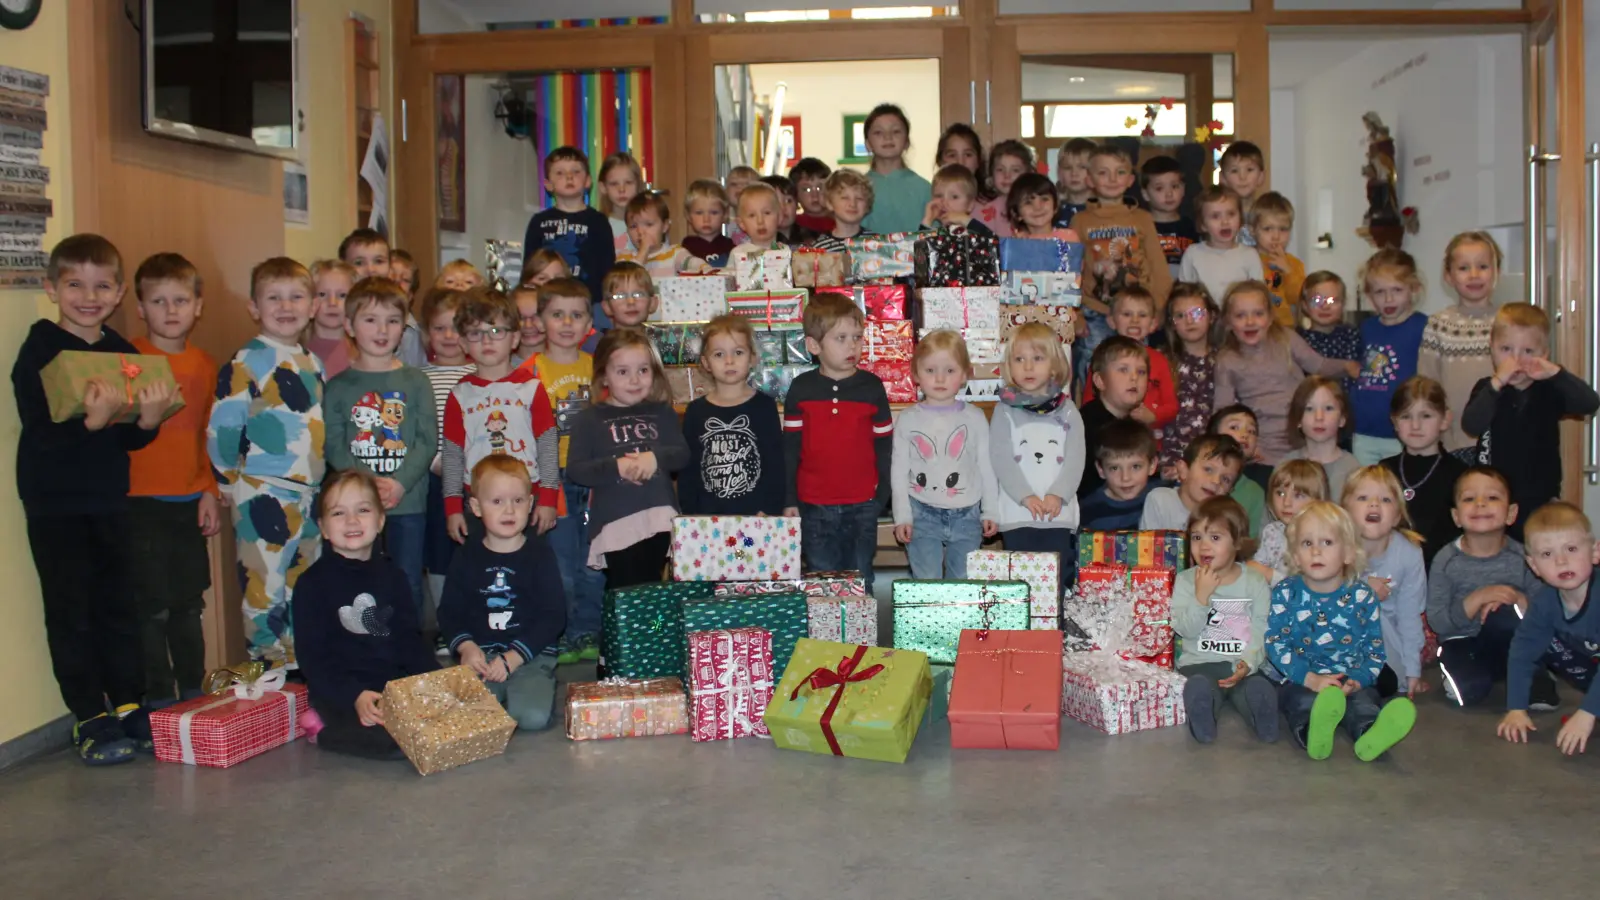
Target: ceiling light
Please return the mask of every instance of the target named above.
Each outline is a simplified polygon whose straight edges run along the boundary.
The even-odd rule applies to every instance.
[[[1145,84],[1131,84],[1127,85],[1122,85],[1114,88],[1114,93],[1121,95],[1149,94],[1154,93],[1155,89],[1153,86]]]
[[[1082,76],[1072,76],[1068,79],[1070,83],[1082,83],[1086,81],[1086,78]]]

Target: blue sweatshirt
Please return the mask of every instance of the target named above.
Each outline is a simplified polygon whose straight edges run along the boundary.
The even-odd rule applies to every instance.
[[[1527,612],[1515,633],[1509,649],[1507,672],[1507,710],[1527,710],[1533,677],[1541,667],[1541,659],[1557,636],[1573,652],[1600,655],[1600,605],[1595,602],[1596,579],[1591,578],[1583,605],[1569,616],[1556,587],[1544,585],[1530,596]],[[1600,690],[1591,689],[1580,704],[1580,709],[1600,717]]]
[[[1281,580],[1273,589],[1266,636],[1267,658],[1271,666],[1266,673],[1275,680],[1302,684],[1309,673],[1344,675],[1364,687],[1374,687],[1386,661],[1380,618],[1380,605],[1374,592],[1363,582],[1350,582],[1329,593],[1312,592],[1299,574]]]
[[[1087,531],[1138,530],[1148,494],[1160,484],[1152,479],[1133,499],[1121,500],[1110,497],[1105,483],[1100,485],[1079,500],[1079,515],[1080,529]]]
[[[1362,349],[1361,370],[1350,398],[1354,414],[1354,431],[1359,435],[1394,439],[1395,433],[1390,415],[1391,397],[1399,385],[1416,374],[1418,355],[1427,317],[1420,313],[1414,313],[1396,325],[1386,325],[1376,315],[1361,322],[1360,330]]]
[[[612,325],[601,306],[601,288],[603,279],[615,262],[615,245],[610,221],[605,215],[590,207],[574,212],[566,212],[553,206],[534,214],[527,227],[523,247],[524,259],[530,258],[537,250],[548,247],[560,253],[574,277],[583,281],[590,291],[594,328],[598,331],[608,330]]]
[[[518,550],[508,553],[492,551],[480,540],[469,541],[455,550],[437,612],[441,634],[455,653],[463,642],[471,640],[490,657],[514,650],[528,663],[555,643],[566,627],[566,599],[555,555],[544,538],[529,536]]]

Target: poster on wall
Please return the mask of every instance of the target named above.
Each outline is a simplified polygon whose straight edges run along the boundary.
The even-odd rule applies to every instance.
[[[441,75],[436,78],[436,163],[438,175],[438,229],[442,231],[466,232],[464,101],[464,78],[459,75]]]
[[[285,222],[290,224],[305,225],[309,224],[309,188],[307,171],[304,165],[294,162],[284,162],[283,198]]]
[[[0,290],[34,290],[43,288],[48,257],[43,239],[54,204],[46,195],[51,179],[50,169],[42,165],[43,136],[47,126],[46,99],[49,95],[49,77],[41,74],[0,66]]]

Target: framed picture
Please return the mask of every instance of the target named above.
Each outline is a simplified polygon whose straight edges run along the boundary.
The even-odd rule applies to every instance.
[[[438,173],[437,226],[440,231],[466,232],[464,104],[464,80],[462,75],[441,75],[436,77],[436,164]]]
[[[784,115],[780,121],[777,145],[779,165],[775,171],[785,173],[801,158],[802,121],[800,115]],[[757,125],[758,133],[763,137],[756,147],[758,157],[757,168],[764,169],[766,144],[766,121],[764,116],[758,116]]]
[[[865,164],[871,162],[871,155],[866,142],[865,127],[866,114],[844,114],[843,119],[842,145],[845,155],[836,161],[840,164]]]

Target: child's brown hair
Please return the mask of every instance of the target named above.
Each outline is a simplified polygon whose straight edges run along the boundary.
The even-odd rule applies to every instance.
[[[1121,335],[1112,335],[1101,342],[1092,354],[1089,367],[1092,374],[1104,374],[1114,362],[1126,357],[1136,357],[1147,362],[1149,358],[1148,349],[1142,343]]]
[[[1186,465],[1191,467],[1204,460],[1215,458],[1225,462],[1232,461],[1242,469],[1244,462],[1243,450],[1237,441],[1229,435],[1207,433],[1193,440],[1185,450],[1183,460]]]
[[[338,257],[341,261],[346,259],[350,250],[354,248],[375,245],[382,245],[387,254],[391,248],[388,239],[381,233],[371,228],[362,227],[352,230],[341,242],[338,248]]]
[[[1413,304],[1423,292],[1423,286],[1414,257],[1409,253],[1399,248],[1385,247],[1372,254],[1360,268],[1358,279],[1363,294],[1370,293],[1369,282],[1373,276],[1386,276],[1406,286],[1413,296]]]
[[[543,174],[546,179],[550,178],[550,173],[554,164],[563,161],[579,162],[587,172],[590,167],[588,156],[584,152],[573,146],[565,145],[552,150],[545,158],[543,162]]]
[[[420,309],[420,323],[424,337],[430,333],[433,320],[439,313],[449,311],[452,315],[452,328],[454,324],[454,314],[461,304],[465,293],[442,287],[431,287],[423,296]]]
[[[1293,228],[1295,213],[1292,203],[1283,195],[1275,191],[1269,191],[1257,198],[1252,205],[1248,218],[1250,227],[1255,229],[1263,218],[1276,218],[1283,219],[1288,227]]]
[[[369,276],[356,282],[346,296],[344,308],[347,320],[353,320],[358,313],[369,306],[388,306],[399,312],[403,320],[408,310],[409,296],[402,285],[390,278],[379,276]]]
[[[915,346],[912,361],[912,373],[915,378],[923,361],[935,352],[945,352],[950,354],[965,377],[970,377],[972,366],[969,353],[965,339],[955,330],[947,328],[939,328],[924,334]]]
[[[1495,283],[1497,283],[1504,261],[1502,250],[1494,237],[1485,231],[1477,230],[1457,234],[1448,243],[1444,253],[1444,260],[1441,272],[1444,284],[1449,284],[1449,275],[1454,255],[1457,250],[1467,246],[1480,245],[1489,249],[1493,262]]]
[[[1348,434],[1353,424],[1353,411],[1349,400],[1339,380],[1319,375],[1311,375],[1304,378],[1297,387],[1290,402],[1287,425],[1290,445],[1297,448],[1305,446],[1305,435],[1300,431],[1306,407],[1317,390],[1328,390],[1343,420],[1339,430],[1340,437]]]
[[[1224,168],[1232,161],[1248,161],[1253,162],[1260,168],[1265,169],[1264,155],[1258,145],[1248,141],[1235,141],[1224,151],[1219,161],[1219,169]]]
[[[1207,206],[1221,204],[1233,204],[1243,220],[1243,207],[1242,200],[1235,194],[1222,185],[1211,185],[1202,189],[1195,201],[1195,207],[1198,228],[1204,233],[1204,211]]]
[[[632,286],[654,296],[655,287],[648,271],[642,266],[633,262],[622,261],[614,264],[607,272],[602,281],[602,300],[607,299],[625,286]]]
[[[286,257],[276,257],[265,260],[253,267],[250,278],[252,298],[256,298],[264,284],[271,281],[288,280],[296,281],[311,295],[315,295],[315,286],[310,273],[305,266],[296,260]]]
[[[1334,272],[1327,270],[1318,270],[1308,275],[1302,285],[1301,293],[1298,302],[1301,308],[1301,312],[1309,318],[1309,312],[1313,298],[1321,295],[1314,289],[1325,284],[1337,284],[1339,289],[1339,295],[1342,299],[1348,295],[1347,287],[1341,276]]]
[[[367,467],[359,465],[331,473],[322,483],[317,496],[317,517],[319,521],[329,515],[329,506],[342,491],[348,488],[355,488],[366,494],[381,518],[384,510],[375,476]]]
[[[645,402],[666,402],[670,397],[670,390],[659,354],[643,330],[630,326],[621,326],[609,330],[598,342],[593,356],[592,403],[597,406],[606,403],[609,393],[605,387],[606,369],[612,356],[621,351],[632,348],[641,348],[647,352],[653,376],[650,392],[645,398]]]
[[[820,342],[841,320],[849,320],[858,326],[864,326],[865,319],[862,310],[851,301],[838,293],[817,294],[806,304],[803,314],[803,330],[806,337]]]
[[[1120,456],[1134,456],[1147,460],[1154,460],[1158,456],[1159,450],[1155,437],[1148,425],[1131,418],[1113,419],[1099,429],[1094,461],[1102,464]]]
[[[1445,388],[1438,382],[1425,376],[1418,375],[1410,378],[1400,384],[1392,396],[1390,406],[1391,419],[1398,418],[1417,403],[1426,403],[1441,415],[1448,414],[1449,410]]]
[[[503,327],[515,330],[520,326],[520,315],[513,301],[505,293],[488,286],[481,285],[462,293],[462,299],[456,311],[455,320],[456,330],[464,337],[471,326]]]
[[[585,308],[592,317],[591,299],[588,287],[582,280],[568,276],[554,279],[536,288],[537,294],[537,312],[542,315],[553,300],[557,298],[573,298],[582,300]]]
[[[527,284],[553,264],[557,264],[561,266],[563,276],[570,275],[570,270],[564,258],[557,250],[546,247],[538,250],[524,260],[523,267],[519,277],[519,284]]]
[[[442,285],[447,277],[456,274],[470,275],[480,284],[484,284],[484,278],[477,268],[469,260],[457,258],[447,263],[441,268],[435,281],[435,285]]]
[[[670,209],[664,197],[661,193],[653,191],[640,191],[627,205],[622,216],[625,223],[631,223],[635,217],[647,211],[653,211],[663,225],[670,225],[671,217]]]
[[[183,256],[176,253],[165,252],[154,254],[144,260],[136,270],[133,281],[137,299],[142,302],[144,298],[144,287],[146,283],[157,283],[167,281],[183,283],[188,287],[196,299],[201,298],[203,286],[201,277],[193,264]]]
[[[1048,196],[1054,206],[1059,206],[1059,194],[1055,185],[1048,177],[1036,172],[1029,172],[1020,176],[1014,181],[1006,199],[1006,214],[1014,229],[1021,230],[1024,226],[1021,216],[1021,207],[1035,197]]]
[[[1511,494],[1511,488],[1508,480],[1504,473],[1494,467],[1486,465],[1473,465],[1458,476],[1455,483],[1452,487],[1452,504],[1459,502],[1462,486],[1469,477],[1479,476],[1491,479],[1497,483],[1505,494],[1508,504],[1514,503]]]
[[[81,233],[72,235],[57,242],[52,249],[47,264],[46,277],[53,284],[58,284],[63,271],[87,265],[94,265],[113,268],[118,285],[123,284],[123,266],[121,256],[114,244],[99,234]]]
[[[1111,313],[1115,313],[1119,306],[1131,302],[1145,303],[1150,310],[1153,319],[1158,311],[1158,305],[1153,295],[1144,287],[1137,285],[1128,285],[1115,293],[1110,304]]]
[[[1175,326],[1178,302],[1184,300],[1198,300],[1206,312],[1210,324],[1206,335],[1209,349],[1214,352],[1218,344],[1217,331],[1220,326],[1221,311],[1203,284],[1196,282],[1179,282],[1174,283],[1168,295],[1165,317],[1165,331],[1169,351],[1179,360],[1187,352],[1184,343]]]
[[[1235,562],[1251,557],[1254,543],[1250,536],[1250,518],[1241,504],[1229,495],[1210,497],[1197,506],[1190,516],[1186,525],[1185,534],[1189,534],[1208,525],[1216,525],[1229,534],[1234,546]]]
[[[959,184],[967,190],[969,196],[976,199],[978,192],[978,182],[973,172],[961,164],[950,164],[942,167],[936,172],[931,184],[935,188],[943,184]]]
[[[702,329],[700,367],[709,374],[711,370],[710,351],[712,338],[720,336],[730,336],[743,341],[754,365],[757,361],[756,337],[754,328],[744,316],[727,313],[712,318]]]

